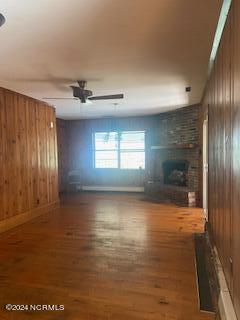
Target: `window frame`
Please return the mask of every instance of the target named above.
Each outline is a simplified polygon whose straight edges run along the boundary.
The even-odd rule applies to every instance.
[[[112,130],[108,132],[110,133],[112,132],[117,133],[118,148],[117,149],[113,149],[107,150],[106,149],[100,150],[96,150],[95,139],[95,134],[98,133],[108,133],[105,131],[96,131],[92,132],[92,151],[93,169],[98,170],[124,170],[145,171],[146,169],[146,131],[144,130],[126,130],[122,131],[116,130]],[[121,134],[125,132],[132,132],[134,133],[139,132],[144,134],[144,149],[127,149],[121,150]],[[144,152],[144,168],[121,168],[121,153],[125,153],[123,152]],[[118,167],[114,168],[109,167],[101,168],[96,167],[96,151],[117,151],[117,166]]]

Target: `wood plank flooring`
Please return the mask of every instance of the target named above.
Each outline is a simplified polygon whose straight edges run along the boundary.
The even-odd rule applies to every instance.
[[[195,320],[214,319],[213,315],[199,312],[198,304],[195,269],[193,233],[202,231],[203,223],[200,209],[188,208],[180,208],[170,205],[160,204],[144,201],[141,195],[85,193],[63,198],[61,208],[1,235],[0,248],[0,320],[26,320],[30,319],[53,320],[156,320]],[[6,311],[3,306],[7,304],[48,304],[64,305],[64,311],[41,311],[37,312],[21,311]]]

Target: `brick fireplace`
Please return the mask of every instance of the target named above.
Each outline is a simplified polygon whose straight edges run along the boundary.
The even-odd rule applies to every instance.
[[[199,106],[193,106],[166,113],[160,115],[158,121],[153,137],[154,145],[152,145],[150,153],[151,167],[149,177],[145,189],[147,195],[155,200],[171,202],[185,206],[195,206],[197,203],[199,188],[199,170],[200,164],[199,141],[199,130],[198,126],[199,120]]]

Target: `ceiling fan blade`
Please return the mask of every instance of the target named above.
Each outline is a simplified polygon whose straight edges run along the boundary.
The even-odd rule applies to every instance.
[[[75,97],[71,98],[63,97],[45,97],[41,99],[46,100],[79,100],[79,99]]]
[[[89,100],[103,100],[116,99],[120,99],[124,98],[124,95],[122,94],[114,94],[116,95],[112,95],[96,96],[88,97]]]

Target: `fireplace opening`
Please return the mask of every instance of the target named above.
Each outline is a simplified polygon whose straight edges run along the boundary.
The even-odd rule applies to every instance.
[[[164,184],[174,185],[181,186],[187,186],[187,176],[189,163],[185,160],[167,160],[163,162],[163,168]]]

